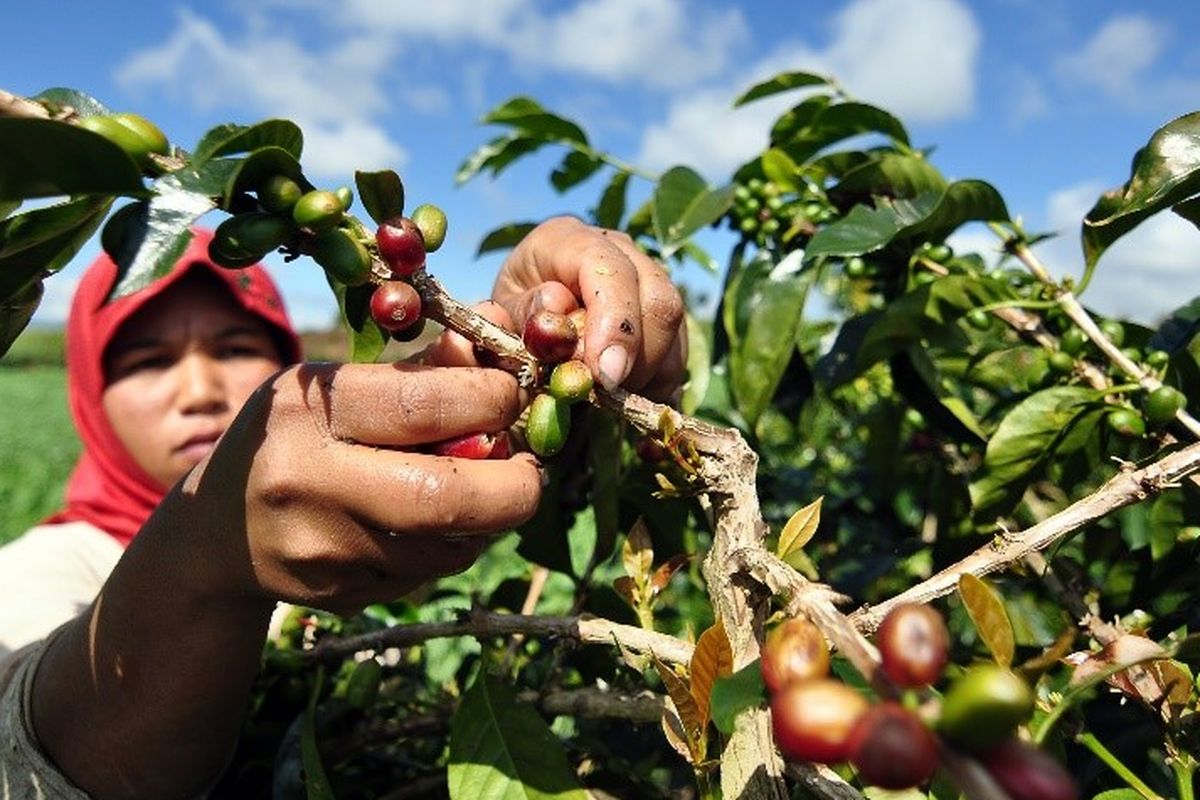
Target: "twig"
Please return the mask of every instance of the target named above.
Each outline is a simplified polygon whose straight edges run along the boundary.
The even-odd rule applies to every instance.
[[[52,119],[50,112],[41,104],[13,94],[0,89],[0,117],[47,119]]]
[[[926,602],[949,593],[956,588],[958,579],[964,572],[982,576],[1011,566],[1031,553],[1045,549],[1069,534],[1119,509],[1160,493],[1200,467],[1200,442],[1174,452],[1139,470],[1121,471],[1095,492],[1023,532],[1006,536],[1003,541],[985,546],[919,584],[875,606],[861,608],[850,616],[852,623],[861,631],[869,633],[874,631],[890,609],[903,602]]]
[[[323,660],[335,660],[360,651],[412,646],[432,639],[465,636],[480,638],[501,637],[517,634],[574,640],[584,644],[619,645],[635,653],[654,653],[663,661],[686,664],[690,661],[694,645],[671,636],[613,622],[603,619],[578,616],[570,617],[552,617],[499,614],[474,608],[456,621],[399,625],[379,631],[342,638],[325,637],[311,650],[305,652],[308,658]]]

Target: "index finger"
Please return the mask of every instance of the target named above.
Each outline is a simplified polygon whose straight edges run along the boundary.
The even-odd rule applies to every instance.
[[[565,285],[581,300],[588,313],[587,343],[584,360],[607,390],[615,388],[629,375],[635,356],[642,349],[642,319],[639,302],[639,281],[637,268],[626,253],[609,238],[618,234],[588,226],[574,218],[557,218],[541,225],[518,245],[495,287],[495,295],[502,300],[548,280],[557,281]]]

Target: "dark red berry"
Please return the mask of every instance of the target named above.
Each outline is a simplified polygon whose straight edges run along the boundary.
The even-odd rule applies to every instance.
[[[921,687],[930,685],[939,679],[948,660],[949,648],[949,634],[942,616],[934,609],[926,605],[906,602],[892,609],[881,623],[877,636],[884,674],[899,687]]]
[[[382,328],[390,333],[401,331],[417,323],[421,318],[421,302],[419,294],[412,286],[402,281],[387,281],[376,288],[371,297],[370,304],[370,313],[375,322]]]
[[[762,652],[761,669],[764,682],[770,691],[776,692],[793,683],[826,677],[830,667],[830,657],[825,637],[812,622],[802,617],[794,617],[786,620],[772,629],[766,638]]]
[[[828,678],[792,683],[773,695],[771,703],[773,730],[778,747],[786,758],[830,764],[846,761],[849,756],[849,735],[857,721],[868,709],[868,702],[863,695],[841,682]]]
[[[850,735],[849,751],[851,760],[864,783],[887,789],[901,789],[917,787],[931,778],[938,765],[938,745],[934,735],[917,716],[897,703],[889,701],[872,706],[857,722]]]
[[[574,326],[566,315],[543,309],[527,318],[523,333],[523,340],[526,347],[537,359],[551,363],[557,363],[570,359],[574,353],[578,338],[578,334]]]
[[[484,459],[491,458],[499,440],[498,434],[479,432],[442,441],[430,445],[431,452],[436,455],[470,459]]]
[[[667,461],[669,454],[665,446],[657,439],[651,436],[644,436],[638,440],[635,446],[635,450],[638,456],[645,462],[652,465],[658,465]]]
[[[979,760],[1011,800],[1077,800],[1078,789],[1071,775],[1053,757],[1041,750],[1014,737],[1005,740],[996,746],[978,755]]]
[[[376,243],[381,257],[396,277],[408,277],[425,266],[426,252],[420,230],[412,220],[405,217],[396,217],[383,222],[376,231]]]

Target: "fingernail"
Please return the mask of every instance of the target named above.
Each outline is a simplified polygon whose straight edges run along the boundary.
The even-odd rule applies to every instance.
[[[619,386],[627,377],[631,367],[630,361],[626,349],[620,345],[610,345],[601,354],[598,363],[601,383],[606,390],[612,390]]]

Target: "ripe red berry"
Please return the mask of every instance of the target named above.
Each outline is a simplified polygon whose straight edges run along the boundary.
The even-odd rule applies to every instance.
[[[917,716],[897,703],[889,701],[872,706],[856,723],[850,735],[849,751],[851,761],[865,783],[887,789],[901,789],[919,786],[933,776],[938,764],[938,745],[935,737]]]
[[[867,711],[869,704],[864,696],[840,681],[827,678],[822,678],[788,685],[772,696],[771,707],[773,729],[777,745],[784,756],[791,759],[824,763],[835,763],[846,761],[849,756],[849,735],[858,719]]]
[[[877,636],[884,674],[898,687],[913,688],[928,686],[939,679],[948,660],[949,648],[949,634],[942,616],[934,609],[926,605],[915,603],[904,603],[891,610],[881,624]]]
[[[436,455],[470,459],[486,459],[491,457],[499,442],[501,435],[484,432],[478,432],[430,444],[430,451]]]
[[[390,333],[402,331],[418,322],[421,318],[421,302],[419,294],[412,286],[402,281],[387,281],[377,287],[370,298],[370,313],[375,322],[382,328]]]
[[[1072,777],[1053,757],[1041,750],[1014,737],[1005,740],[995,747],[978,755],[979,760],[1011,800],[1077,800],[1078,790]]]
[[[762,652],[761,669],[764,682],[771,692],[778,692],[790,684],[824,677],[829,673],[830,659],[827,643],[822,633],[811,621],[802,617],[795,617],[786,620],[772,629],[766,638]]]
[[[526,347],[537,359],[551,363],[557,363],[570,359],[574,353],[579,333],[566,315],[547,310],[540,310],[527,319],[523,333],[523,340]]]
[[[424,267],[426,258],[425,246],[419,229],[413,221],[405,217],[395,217],[382,223],[376,231],[376,243],[381,257],[396,277],[407,277]]]

